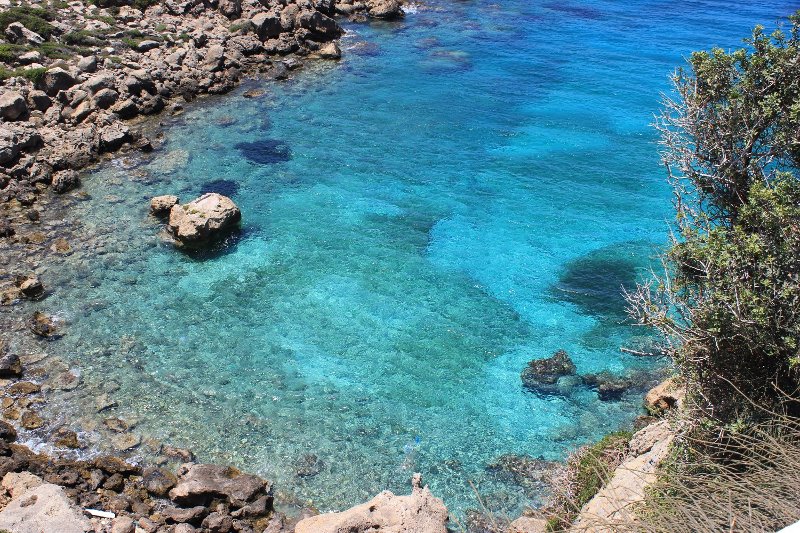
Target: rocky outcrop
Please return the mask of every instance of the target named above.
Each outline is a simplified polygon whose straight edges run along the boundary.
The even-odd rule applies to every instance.
[[[168,228],[177,245],[192,248],[201,247],[223,236],[238,225],[241,219],[241,213],[239,209],[231,199],[217,193],[207,193],[186,204],[176,204],[170,209]]]
[[[672,377],[653,387],[647,394],[644,401],[646,410],[657,415],[671,409],[680,409],[684,401],[686,393],[685,387],[679,383],[678,378]]]
[[[560,350],[548,358],[540,359],[530,361],[521,374],[521,377],[524,387],[531,391],[543,394],[556,394],[560,392],[559,387],[559,381],[563,378],[576,375],[576,367],[567,353],[563,350]]]
[[[91,524],[82,515],[80,511],[71,504],[61,487],[50,483],[45,483],[38,477],[25,473],[7,473],[2,480],[3,487],[11,493],[12,499],[0,513],[0,530],[6,530],[18,533],[38,533],[52,531],[62,533],[83,533],[92,529]]]
[[[420,474],[415,474],[412,481],[412,495],[396,496],[388,491],[384,491],[368,502],[342,512],[325,514],[301,520],[295,527],[295,533],[370,533],[374,532],[397,533],[447,533],[448,512],[442,500],[433,496],[427,486],[423,487]]]
[[[172,207],[179,203],[179,198],[174,195],[163,195],[152,198],[150,204],[150,214],[151,214],[157,217],[164,217],[168,216]]]

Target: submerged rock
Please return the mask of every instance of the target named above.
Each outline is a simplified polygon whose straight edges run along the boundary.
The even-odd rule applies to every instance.
[[[216,193],[207,193],[184,205],[175,205],[170,209],[169,224],[169,229],[178,246],[193,247],[201,247],[222,236],[237,226],[241,219],[241,212],[234,202],[229,198]]]
[[[558,381],[563,377],[576,375],[576,367],[567,353],[563,350],[560,350],[548,358],[533,360],[529,362],[527,367],[521,372],[521,377],[524,387],[534,392],[548,394],[555,394],[559,392]]]
[[[36,310],[29,322],[29,327],[32,332],[40,337],[51,338],[57,338],[59,335],[57,326],[50,316]]]
[[[19,277],[16,281],[17,287],[24,296],[28,298],[35,299],[41,297],[44,293],[44,286],[36,275],[31,274],[31,275]]]
[[[420,474],[415,474],[412,481],[412,494],[405,496],[395,496],[392,492],[384,491],[368,502],[339,513],[330,513],[312,517],[302,520],[295,526],[295,533],[362,533],[382,531],[397,533],[447,533],[448,512],[442,500],[433,496],[427,486],[423,487]]]

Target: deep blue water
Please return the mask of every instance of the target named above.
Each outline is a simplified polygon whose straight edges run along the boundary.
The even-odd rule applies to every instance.
[[[242,99],[242,90],[192,107],[167,130],[165,146],[147,161],[115,161],[84,179],[90,198],[72,209],[88,237],[64,263],[49,267],[59,291],[43,305],[68,320],[67,335],[52,347],[81,368],[88,385],[110,391],[121,416],[139,421],[135,431],[196,450],[201,460],[229,461],[273,479],[282,495],[329,510],[355,504],[386,488],[406,493],[411,472],[419,471],[454,512],[477,506],[468,481],[473,481],[492,508],[512,513],[538,496],[488,473],[486,466],[507,452],[559,460],[571,448],[629,424],[639,412],[640,394],[602,403],[591,390],[579,388],[564,396],[539,397],[522,389],[519,374],[528,361],[565,348],[583,374],[607,369],[617,373],[645,364],[618,351],[644,333],[626,326],[620,286],[633,284],[667,234],[671,201],[650,123],[671,72],[690,51],[716,45],[737,47],[755,23],[770,25],[793,10],[790,2],[654,1],[551,2],[512,0],[499,3],[433,0],[398,23],[347,26],[344,61],[299,73],[284,84],[259,83],[268,93],[261,99]],[[183,255],[160,241],[158,224],[147,216],[147,201],[155,194],[178,194],[185,201],[208,189],[230,194],[243,210],[243,237],[227,249],[204,258]],[[311,452],[323,462],[316,477],[295,476],[297,460]]]

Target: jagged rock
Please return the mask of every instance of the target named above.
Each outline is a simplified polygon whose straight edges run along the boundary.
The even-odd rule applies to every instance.
[[[44,91],[37,90],[33,90],[29,93],[28,97],[33,109],[40,111],[45,111],[51,106],[52,102],[50,98]]]
[[[15,235],[15,231],[7,219],[3,218],[0,218],[0,237],[11,237]]]
[[[262,12],[254,16],[251,20],[258,37],[262,42],[267,40],[276,38],[281,34],[282,28],[280,17],[276,16],[274,13]]]
[[[225,48],[221,45],[214,45],[209,47],[208,46],[204,60],[203,65],[206,70],[210,72],[215,72],[221,70],[224,64]]]
[[[78,439],[77,433],[65,427],[61,427],[53,435],[53,440],[56,445],[72,449],[77,449],[82,447]]]
[[[41,134],[29,123],[18,122],[16,123],[4,125],[0,130],[0,165],[7,165],[15,160],[22,152],[39,147],[43,141]]]
[[[241,0],[220,0],[219,2],[218,9],[223,15],[232,20],[238,19],[242,13],[242,4]]]
[[[400,18],[404,16],[400,3],[396,0],[374,0],[368,3],[368,13],[370,17],[379,19],[390,20]]]
[[[9,388],[7,392],[13,396],[21,396],[34,394],[40,392],[41,386],[35,383],[27,381],[23,381],[12,384]]]
[[[241,212],[231,199],[216,193],[207,193],[184,205],[174,205],[170,211],[169,222],[169,228],[178,245],[190,247],[201,246],[223,234],[228,230],[237,226],[241,219]]]
[[[38,479],[39,484],[23,490],[17,489],[15,495],[5,508],[0,513],[0,529],[21,533],[57,532],[61,533],[81,533],[92,530],[90,523],[72,505],[61,487],[48,483],[43,483]],[[5,485],[6,478],[13,474],[6,474],[2,481]]]
[[[138,107],[133,99],[130,98],[118,103],[111,108],[111,111],[118,115],[122,119],[127,119],[135,117],[139,112]]]
[[[22,364],[18,355],[11,353],[0,355],[0,378],[13,378],[21,376],[22,372]]]
[[[60,91],[68,89],[76,84],[76,79],[67,71],[59,67],[55,67],[46,71],[43,76],[41,81],[42,89],[50,96],[54,96]]]
[[[178,484],[169,491],[169,496],[172,501],[180,505],[207,505],[214,497],[224,497],[233,505],[240,507],[271,490],[271,484],[256,476],[242,473],[235,469],[215,465],[190,463],[182,466],[178,474]]]
[[[113,152],[119,149],[124,144],[131,141],[131,136],[129,128],[124,124],[116,122],[100,130],[100,135],[99,148],[101,152]]]
[[[26,102],[22,95],[18,92],[14,91],[8,91],[1,95],[0,96],[0,117],[8,121],[13,121],[25,115],[28,111]]]
[[[6,27],[5,34],[6,38],[12,43],[19,44],[27,44],[36,46],[40,45],[44,42],[44,38],[40,35],[28,29],[22,24],[19,22],[13,22]]]
[[[598,396],[601,401],[617,401],[621,399],[623,395],[634,383],[626,377],[616,375],[608,371],[603,371],[597,374],[588,374],[583,377],[584,383],[591,387],[597,388]]]
[[[324,41],[328,41],[338,37],[342,34],[342,30],[335,20],[317,11],[302,11],[295,21],[302,28],[307,29],[310,33],[309,37],[313,40]]]
[[[163,195],[152,198],[150,204],[150,213],[157,217],[165,217],[169,214],[172,207],[179,203],[179,198],[174,195]]]
[[[303,519],[296,525],[295,533],[370,533],[380,531],[396,533],[447,533],[448,512],[442,500],[433,496],[427,486],[423,488],[420,474],[415,474],[412,483],[412,494],[407,496],[396,496],[388,491],[384,491],[368,502],[339,513],[330,513]]]
[[[562,378],[568,376],[574,376],[576,373],[576,367],[567,353],[563,350],[559,350],[552,357],[530,361],[521,374],[521,377],[524,387],[534,392],[549,394],[553,394],[558,392],[558,381]]]
[[[4,421],[0,421],[0,439],[7,442],[11,442],[15,441],[17,437],[17,433],[13,426]]]
[[[135,533],[135,524],[134,520],[130,517],[126,516],[119,516],[113,520],[111,527],[110,533]]]
[[[80,178],[78,173],[73,170],[63,170],[53,174],[51,183],[53,191],[57,193],[63,193],[76,188],[80,185]]]
[[[202,521],[202,527],[210,533],[229,533],[233,528],[233,521],[231,517],[226,514],[218,512],[212,512]]]
[[[26,411],[22,413],[21,420],[21,425],[26,429],[31,430],[40,428],[44,425],[44,421],[36,412],[32,411]]]

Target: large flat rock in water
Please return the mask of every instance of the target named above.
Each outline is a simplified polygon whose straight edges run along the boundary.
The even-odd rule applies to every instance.
[[[56,485],[47,483],[36,484],[27,479],[7,484],[7,478],[19,474],[8,474],[3,480],[3,485],[7,488],[11,486],[12,499],[0,513],[0,530],[7,530],[16,533],[38,533],[47,532],[70,533],[83,533],[92,530],[91,524],[70,502],[64,493],[62,488]]]
[[[304,519],[297,524],[294,533],[447,533],[448,512],[442,500],[433,496],[427,486],[423,488],[420,476],[414,475],[412,495],[396,496],[388,491],[384,491],[368,502],[339,513],[330,513]]]

